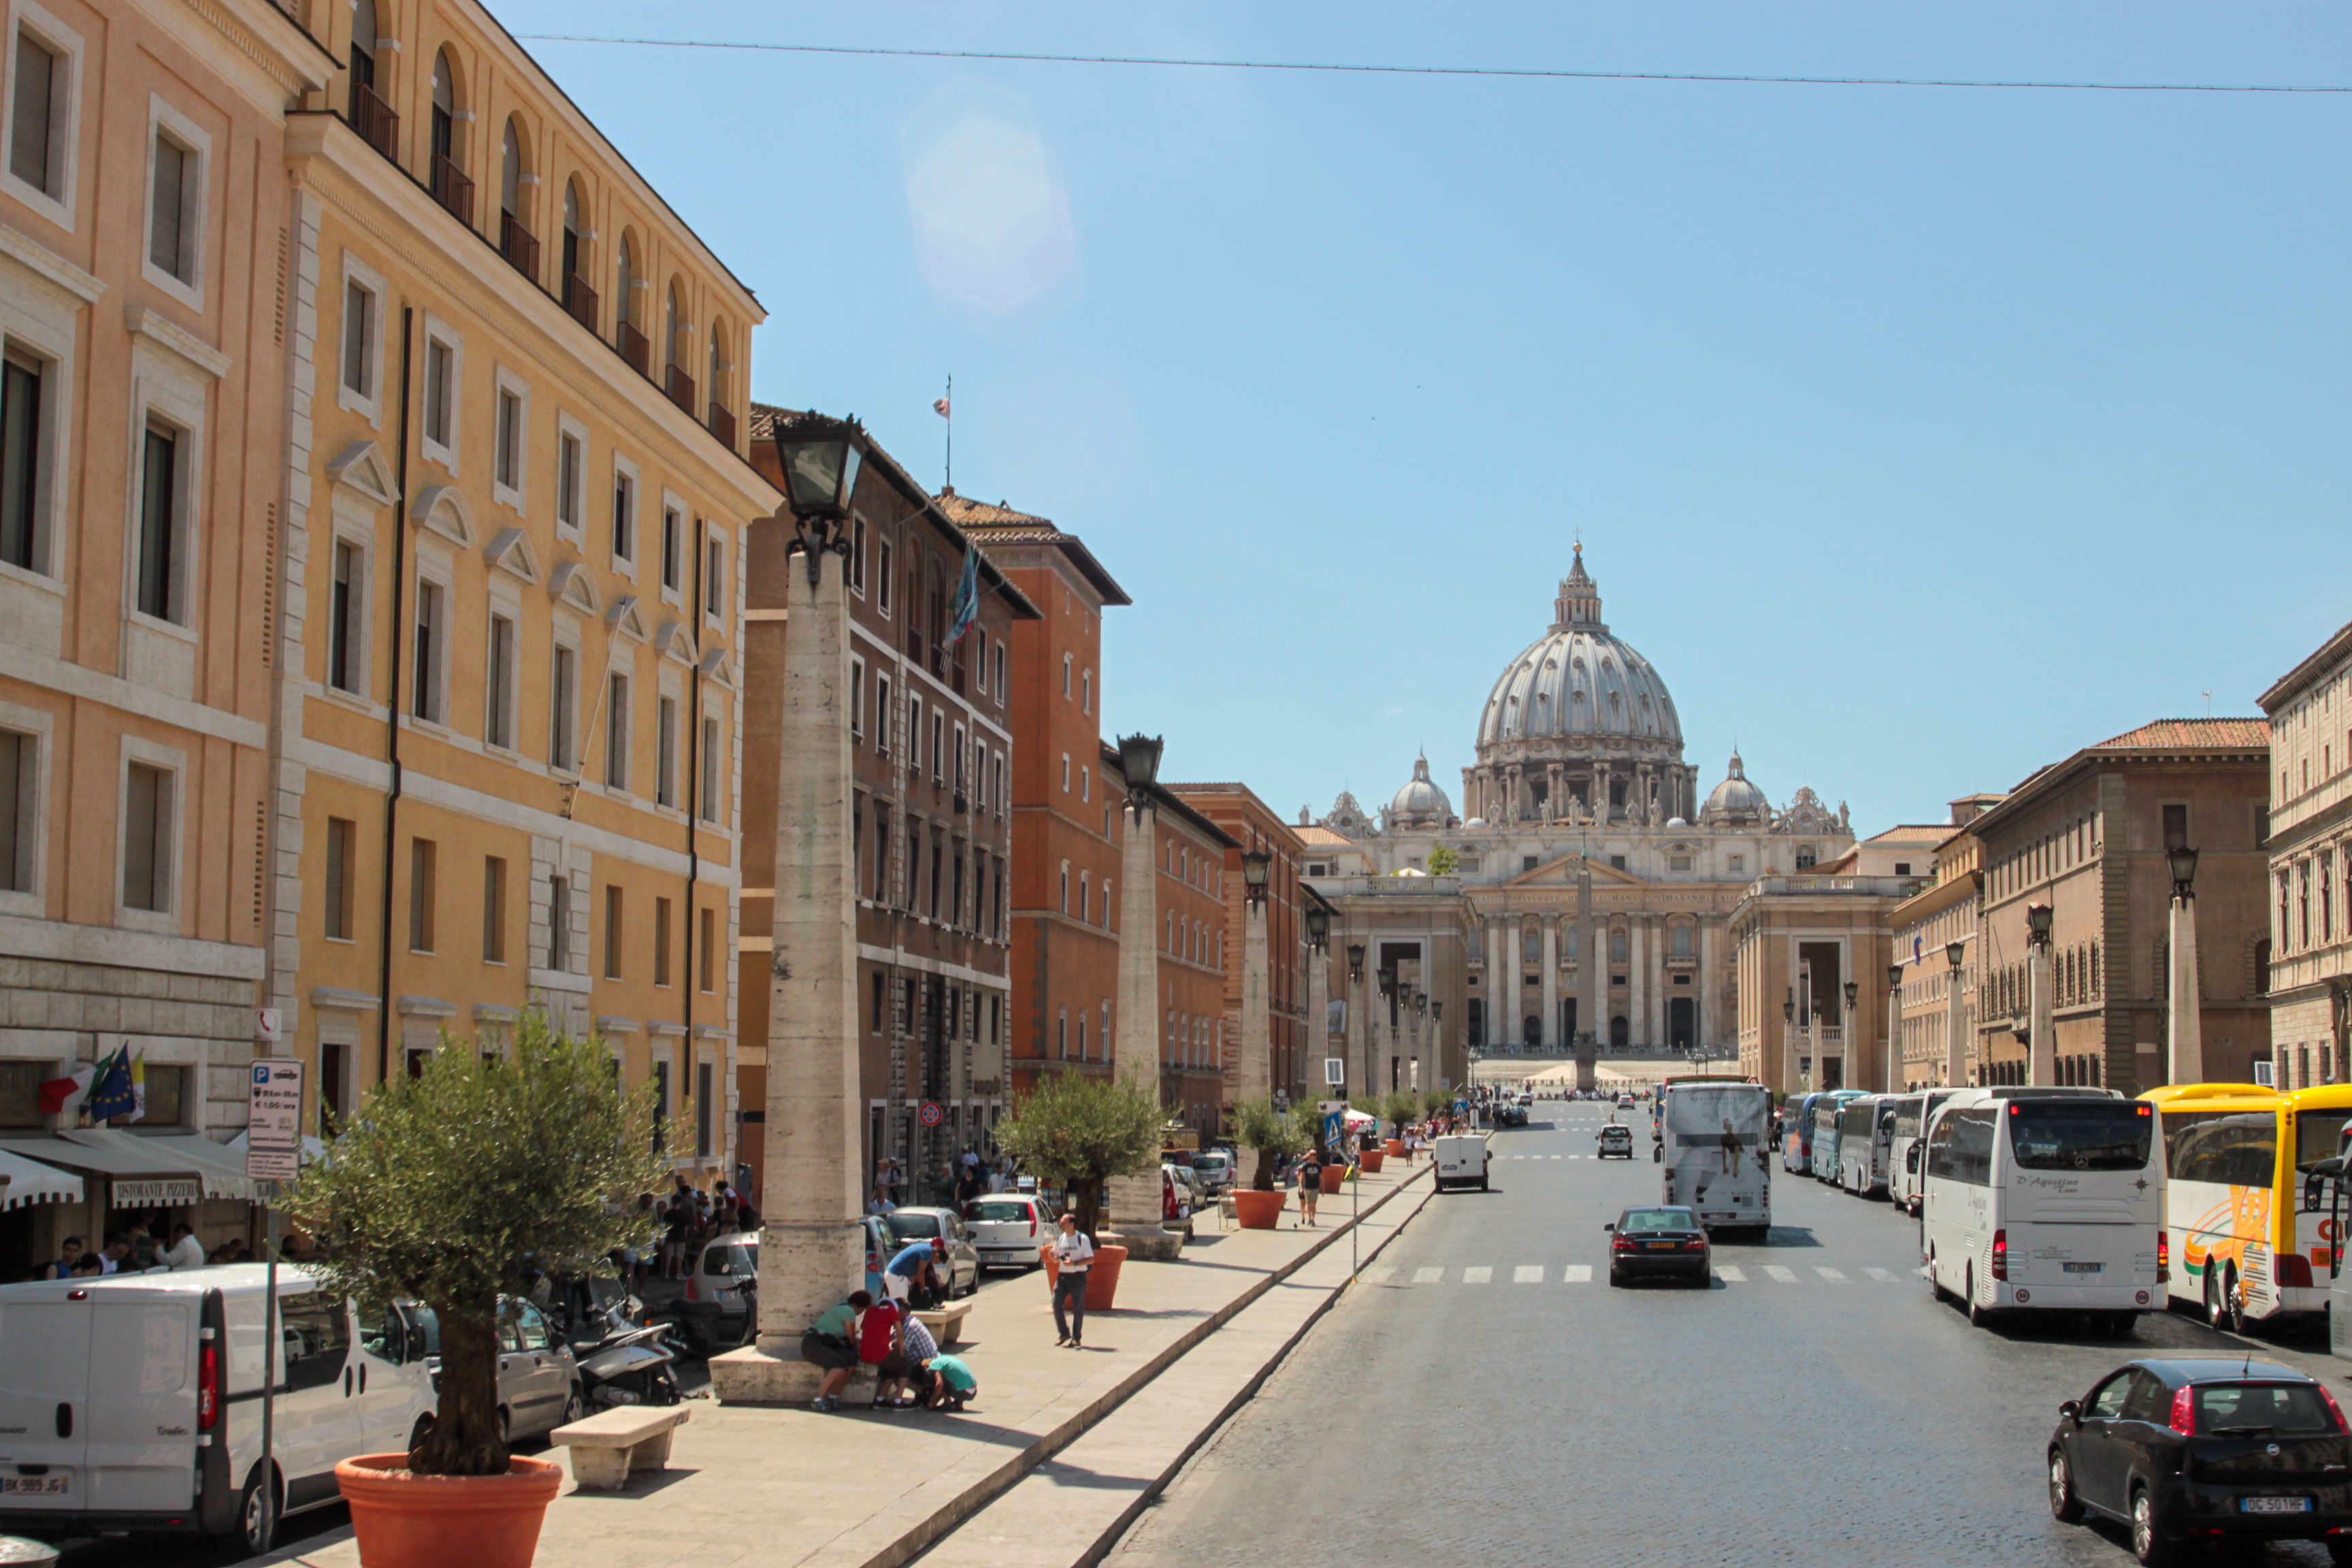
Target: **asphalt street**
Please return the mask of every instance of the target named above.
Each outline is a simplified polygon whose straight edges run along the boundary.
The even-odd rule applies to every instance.
[[[2149,1315],[2128,1339],[2100,1336],[2073,1317],[1974,1331],[1953,1306],[1933,1302],[1919,1267],[1916,1224],[1883,1201],[1864,1202],[1774,1165],[1774,1226],[1766,1243],[1717,1242],[1713,1286],[1608,1287],[1605,1225],[1626,1205],[1658,1200],[1646,1111],[1622,1113],[1636,1130],[1633,1162],[1592,1158],[1604,1106],[1539,1102],[1534,1125],[1495,1134],[1494,1191],[1440,1194],[1143,1515],[1109,1560],[1118,1568],[1194,1568],[1343,1560],[1507,1565],[1595,1562],[1628,1564],[2128,1564],[2121,1531],[2056,1524],[2047,1510],[2042,1465],[2057,1405],[2132,1355],[2245,1348],[2185,1316]],[[2323,1334],[2306,1326],[2256,1346],[2343,1386],[2352,1367],[2326,1357]],[[2325,1563],[2318,1547],[2288,1543],[2223,1558],[2247,1564]]]

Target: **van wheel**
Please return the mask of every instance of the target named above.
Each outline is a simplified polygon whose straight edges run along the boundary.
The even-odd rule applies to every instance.
[[[258,1555],[269,1552],[274,1545],[279,1523],[282,1497],[274,1483],[274,1472],[265,1466],[257,1466],[253,1479],[248,1481],[241,1495],[238,1509],[239,1532],[242,1543],[248,1554]],[[265,1522],[263,1516],[263,1488],[266,1479],[271,1482],[269,1517]]]

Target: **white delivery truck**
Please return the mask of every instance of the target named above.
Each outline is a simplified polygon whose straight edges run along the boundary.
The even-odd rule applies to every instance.
[[[1435,1185],[1437,1190],[1474,1185],[1484,1192],[1489,1188],[1487,1141],[1482,1134],[1443,1135],[1433,1140],[1433,1150],[1435,1161]]]
[[[248,1552],[265,1552],[259,1489],[268,1477],[283,1514],[338,1501],[333,1467],[347,1457],[406,1451],[435,1408],[423,1338],[398,1311],[367,1322],[297,1268],[278,1270],[279,1342],[270,1467],[261,1463],[266,1267],[228,1265],[173,1272],[85,1277],[0,1287],[0,1531],[58,1535],[137,1531],[242,1536]]]

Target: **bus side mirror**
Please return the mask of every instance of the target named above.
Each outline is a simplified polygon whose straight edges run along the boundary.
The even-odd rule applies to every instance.
[[[2302,1208],[2307,1212],[2316,1211],[2324,1207],[2325,1179],[2316,1172],[2306,1176]]]
[[[1906,1170],[1915,1173],[1919,1170],[1920,1164],[1921,1146],[1915,1142],[1906,1152]]]

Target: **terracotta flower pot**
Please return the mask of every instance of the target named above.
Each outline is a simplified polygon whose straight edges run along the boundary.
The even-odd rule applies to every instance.
[[[560,1490],[563,1471],[554,1461],[511,1455],[507,1475],[478,1477],[417,1476],[406,1468],[406,1454],[364,1455],[338,1462],[334,1473],[350,1513],[365,1568],[444,1568],[459,1562],[470,1568],[531,1568],[545,1510]]]
[[[1402,1139],[1386,1139],[1385,1153],[1390,1156],[1403,1157],[1406,1152]]]
[[[1116,1245],[1097,1246],[1089,1271],[1085,1304],[1088,1311],[1108,1310],[1114,1307],[1118,1280],[1129,1250]],[[1059,1264],[1050,1246],[1040,1247],[1040,1255],[1050,1292],[1058,1277]]]
[[[1346,1168],[1343,1164],[1334,1163],[1322,1166],[1320,1176],[1320,1192],[1325,1194],[1336,1194],[1341,1192]]]
[[[1359,1158],[1360,1168],[1365,1174],[1381,1174],[1386,1156],[1385,1150],[1368,1150],[1360,1152]]]
[[[1258,1191],[1255,1189],[1236,1189],[1234,1194],[1239,1223],[1244,1228],[1275,1229],[1286,1199],[1286,1193],[1280,1191]]]

